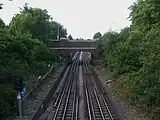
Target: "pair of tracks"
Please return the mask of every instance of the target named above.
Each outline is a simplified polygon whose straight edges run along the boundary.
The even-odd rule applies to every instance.
[[[98,83],[98,81],[96,81],[92,71],[92,67],[89,61],[89,59],[88,54],[84,53],[83,54],[77,53],[74,57],[73,62],[69,67],[69,71],[57,95],[53,105],[53,109],[52,114],[50,118],[47,117],[46,120],[79,120],[79,102],[78,85],[77,81],[79,80],[79,67],[80,61],[82,64],[82,76],[84,85],[85,103],[85,109],[87,114],[86,119],[89,120],[121,120],[117,118],[117,116],[113,110],[112,105],[107,101],[105,96],[105,92]],[[81,60],[78,59],[81,58]]]
[[[53,106],[55,109],[53,120],[78,120],[78,103],[79,99],[77,95],[77,87],[78,73],[79,69],[78,68],[79,63],[78,58],[79,54],[78,53],[75,57],[75,60],[74,60],[72,65],[70,66],[69,71],[67,75],[67,77],[61,88],[56,100],[54,104],[53,105]]]
[[[92,68],[87,57],[84,57],[83,62],[83,72],[85,91],[86,99],[87,103],[88,117],[89,120],[118,120],[117,116],[113,110],[112,105],[108,103],[110,102],[105,100],[105,92],[99,84],[96,82],[99,82],[95,80],[92,70]]]

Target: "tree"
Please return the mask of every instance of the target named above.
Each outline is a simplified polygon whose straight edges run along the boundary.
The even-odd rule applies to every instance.
[[[22,34],[29,34],[34,38],[44,41],[49,38],[48,35],[49,37],[50,28],[49,30],[50,26],[49,27],[50,14],[49,16],[47,10],[42,10],[38,8],[31,8],[27,6],[27,4],[26,3],[24,7],[21,11],[20,14],[16,14],[15,17],[13,17],[11,22],[9,26],[10,26],[10,32],[15,35],[19,33]]]
[[[132,27],[134,27],[134,29],[143,31],[143,32],[147,31],[151,29],[151,27],[156,26],[160,25],[159,24],[159,21],[160,15],[158,10],[157,12],[154,6],[156,6],[156,3],[153,4],[153,0],[138,0],[136,4],[135,2],[134,5],[133,5],[129,8],[131,11],[130,15],[130,19],[132,22]]]
[[[0,10],[4,8],[3,7],[2,8],[3,4],[4,3],[0,3]],[[7,0],[10,1],[14,1],[12,0]]]
[[[15,101],[14,101],[16,96],[15,92],[12,87],[13,81],[12,82],[14,75],[20,75],[24,76],[27,80],[27,85],[26,87],[29,89],[34,86],[31,84],[28,87],[28,83],[32,83],[29,78],[32,76],[38,76],[44,74],[47,68],[47,65],[58,61],[57,57],[58,58],[59,56],[55,54],[55,52],[48,49],[46,45],[42,42],[36,39],[31,38],[31,36],[23,35],[19,34],[19,35],[14,36],[5,29],[0,29],[0,77],[1,75],[0,82],[0,119],[3,120],[10,115],[15,112]]]
[[[3,4],[1,2],[0,5],[0,9],[3,9],[3,6],[2,8]]]
[[[67,30],[63,27],[64,26],[59,23],[54,21],[51,21],[50,24],[51,29],[50,33],[50,37],[49,38],[53,39],[57,39],[57,35],[58,29],[59,29],[59,36],[60,38],[68,36],[67,35]],[[58,27],[59,27],[59,28],[58,28]]]
[[[1,18],[0,19],[0,28],[4,28],[5,26],[5,24]]]
[[[73,40],[73,38],[70,34],[68,37],[69,40]]]
[[[29,8],[26,4],[19,14],[17,14],[13,17],[11,22],[9,26],[5,26],[4,22],[0,18],[0,119],[5,119],[6,117],[10,117],[11,115],[15,115],[17,109],[15,104],[16,92],[13,88],[13,77],[16,75],[24,76],[27,81],[26,82],[25,80],[27,89],[31,89],[31,88],[35,87],[35,85],[31,80],[36,79],[39,75],[43,75],[48,69],[48,64],[53,64],[61,61],[59,55],[55,52],[50,50],[44,42],[46,42],[46,40],[56,36],[57,28],[58,24],[60,27],[60,36],[65,36],[67,33],[66,29],[60,24],[52,21],[46,10],[42,10],[38,8]]]
[[[15,15],[15,17],[13,17],[11,22],[9,26],[10,28],[10,32],[15,35],[19,34],[28,34],[32,36],[33,38],[38,39],[46,43],[48,39],[56,39],[57,37],[57,33],[58,27],[59,25],[59,29],[60,37],[65,37],[67,34],[67,30],[60,24],[56,22],[52,21],[52,19],[50,15],[49,15],[47,10],[43,10],[38,8],[34,8],[28,7],[28,6],[26,3],[23,9],[22,8],[20,13]]]
[[[160,12],[159,8],[160,2],[157,0],[139,0],[130,7],[131,11],[130,15],[130,19],[132,22],[131,27],[122,29],[119,34],[115,34],[108,32],[102,36],[100,40],[101,44],[100,48],[102,48],[102,54],[104,58],[104,63],[109,70],[118,78],[116,82],[123,88],[119,88],[127,90],[128,94],[123,95],[128,98],[136,105],[143,108],[147,108],[149,114],[152,110],[152,120],[160,120],[160,108],[159,110],[160,100],[159,88],[160,84],[160,68],[158,67],[160,64],[160,26]]]
[[[102,33],[98,32],[94,34],[96,35],[93,36],[93,39],[100,39],[102,35],[100,34]]]
[[[58,24],[57,23],[57,27],[58,25],[59,24],[59,33],[60,38],[64,37],[67,38],[67,31],[65,27],[64,29],[64,26],[59,23]]]

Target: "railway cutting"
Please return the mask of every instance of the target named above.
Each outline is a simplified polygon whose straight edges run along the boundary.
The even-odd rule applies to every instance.
[[[67,70],[66,71],[64,75],[64,77],[59,86],[55,92],[54,96],[53,94],[53,99],[49,107],[50,108],[47,112],[43,118],[43,120],[122,120],[119,115],[118,115],[116,110],[112,103],[109,99],[107,95],[107,91],[98,83],[100,82],[95,75],[92,68],[91,61],[91,54],[87,52],[76,52],[72,58]],[[38,120],[42,120],[41,116]]]

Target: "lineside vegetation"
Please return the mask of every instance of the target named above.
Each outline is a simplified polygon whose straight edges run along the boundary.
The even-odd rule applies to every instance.
[[[5,24],[1,18],[0,21],[0,119],[4,119],[14,114],[15,114],[16,105],[15,104],[16,97],[16,93],[13,88],[13,77],[16,75],[20,75],[25,77],[25,81],[27,89],[29,90],[33,85],[33,80],[37,78],[39,75],[43,75],[49,68],[48,69],[48,64],[52,64],[56,62],[60,62],[60,56],[53,51],[50,51],[47,46],[47,43],[49,39],[56,39],[57,33],[57,28],[58,24],[59,24],[60,28],[60,36],[62,37],[66,37],[67,35],[67,30],[60,24],[56,22],[52,20],[51,16],[49,15],[48,14],[47,10],[43,10],[38,8],[32,8],[25,4],[24,8],[21,9],[20,13],[16,14],[12,19],[9,25],[5,25]]]
[[[123,90],[125,90],[128,92],[123,91],[123,95],[129,99],[131,103],[145,109],[147,108],[148,112],[150,113],[151,119],[156,120],[160,120],[160,61],[160,15],[159,2],[151,0],[139,0],[130,7],[131,12],[130,15],[130,19],[132,22],[131,26],[126,28],[122,29],[120,33],[114,32],[115,31],[110,31],[106,33],[102,36],[98,42],[99,51],[104,59],[104,64],[106,68],[110,70],[117,79],[117,81]]]

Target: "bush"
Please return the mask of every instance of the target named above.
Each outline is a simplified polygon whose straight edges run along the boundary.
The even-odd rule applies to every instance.
[[[12,36],[7,30],[1,29],[0,42],[0,77],[1,75],[0,82],[0,119],[4,119],[5,117],[14,113],[15,103],[14,103],[16,96],[15,97],[15,92],[13,89],[13,77],[16,75],[21,75],[25,77],[25,79],[29,78],[29,76],[33,76],[31,75],[38,76],[44,74],[45,72],[48,68],[48,64],[51,64],[57,61],[58,55],[57,55],[49,50],[46,45],[39,41],[40,40],[32,39],[30,36],[26,35],[22,35]],[[31,80],[27,80],[28,83],[25,84],[29,85],[31,85],[26,87],[29,88],[33,86],[34,85],[29,84]]]
[[[160,93],[159,95],[160,87],[160,52],[160,33],[159,35],[160,30],[159,26],[157,26],[158,23],[153,24],[153,23],[146,26],[147,28],[139,29],[142,27],[140,22],[136,21],[140,23],[132,23],[134,24],[130,28],[126,28],[122,30],[119,34],[114,37],[110,37],[115,35],[114,32],[109,32],[102,36],[102,40],[100,45],[103,48],[101,52],[103,53],[104,57],[105,66],[118,78],[117,81],[121,86],[129,91],[129,94],[125,95],[132,101],[132,104],[134,104],[138,106],[144,108],[148,108],[149,112],[154,111],[152,115],[152,119],[154,120],[158,120],[158,118],[160,118],[159,112],[160,114]],[[138,3],[140,4],[144,4],[145,2],[143,3]],[[108,36],[108,34],[112,35]],[[148,2],[149,0],[145,1]],[[110,42],[107,41],[112,41]]]

